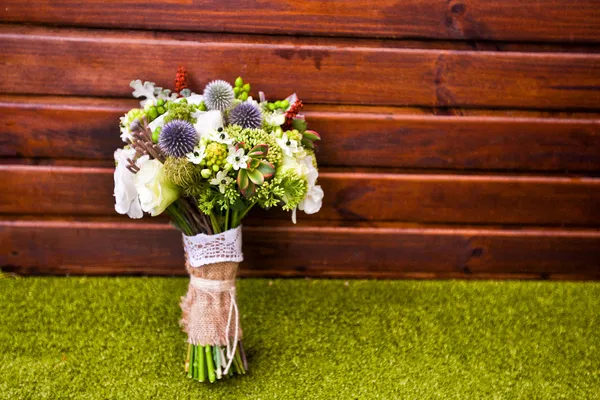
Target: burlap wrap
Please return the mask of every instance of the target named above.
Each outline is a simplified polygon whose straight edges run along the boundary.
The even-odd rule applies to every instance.
[[[227,339],[226,334],[231,304],[231,292],[221,292],[217,293],[198,289],[190,283],[187,294],[181,298],[182,317],[181,322],[182,330],[187,333],[189,343],[200,345],[227,345]],[[216,280],[235,280],[238,266],[238,262],[224,262],[209,264],[196,268],[190,266],[186,255],[186,269],[190,275],[205,279]],[[230,342],[235,339],[235,321],[231,319],[229,329]],[[241,325],[238,325],[238,341],[242,338]]]

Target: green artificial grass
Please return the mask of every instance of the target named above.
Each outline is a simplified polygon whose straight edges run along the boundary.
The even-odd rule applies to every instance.
[[[238,291],[250,371],[247,375],[210,385],[189,380],[184,374],[185,336],[178,328],[179,298],[186,290],[187,280],[180,278],[0,278],[0,399],[76,398],[87,399],[410,399],[600,399],[600,283],[417,281],[268,280],[246,279],[239,281]]]

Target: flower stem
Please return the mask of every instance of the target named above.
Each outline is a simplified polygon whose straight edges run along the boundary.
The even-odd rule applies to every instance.
[[[229,228],[229,214],[230,210],[231,209],[227,208],[225,218],[225,229],[223,230],[227,231]]]
[[[257,202],[252,202],[239,216],[235,224],[236,227],[240,225],[242,220],[245,216],[253,207],[256,203]]]
[[[206,379],[206,367],[205,362],[204,351],[205,351],[203,346],[197,345],[198,351],[199,365],[198,380],[203,383]]]
[[[209,382],[214,383],[216,379],[214,363],[212,353],[212,346],[208,345],[205,348],[205,355]]]
[[[189,368],[187,372],[189,378],[193,378],[194,376],[193,371],[194,373],[194,371],[195,349],[193,345],[189,344],[188,347],[188,351],[190,355]]]
[[[220,225],[219,224],[214,213],[211,212],[210,217],[212,225],[213,230],[213,234],[221,233]]]

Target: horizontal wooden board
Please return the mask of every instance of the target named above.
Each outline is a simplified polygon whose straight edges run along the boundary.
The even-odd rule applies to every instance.
[[[600,225],[600,178],[565,178],[510,176],[487,176],[362,173],[358,172],[329,172],[325,169],[321,173],[319,181],[325,192],[323,208],[319,214],[307,216],[300,212],[299,218],[312,220],[387,221],[498,224],[577,225]],[[113,182],[112,169],[44,166],[0,165],[0,214],[113,215]],[[286,218],[286,213],[255,211],[254,218]]]
[[[62,0],[49,2],[41,0],[26,1],[4,0],[2,10],[2,20],[8,22],[27,22],[57,25],[168,30],[259,33],[293,35],[369,36],[399,38],[514,40],[573,42],[582,41],[598,41],[600,37],[600,18],[597,0],[581,0],[574,2],[547,0],[541,2],[512,0],[498,1],[473,0],[465,1],[412,0],[398,2],[394,0],[380,0],[376,2],[363,0],[332,0],[324,2],[314,1],[282,0],[275,2],[234,1],[220,2],[202,0],[188,1],[168,0],[150,4],[142,0],[130,0],[126,2],[112,2],[109,7],[106,1],[88,0],[77,2]]]
[[[281,227],[244,227],[244,260],[241,276],[282,277],[300,277],[433,278],[579,278],[600,279],[600,231],[462,229],[458,228],[403,228]],[[23,274],[59,274],[111,275],[115,274],[184,275],[181,235],[165,224],[97,222],[0,220],[0,268],[5,272]]]
[[[242,39],[234,39],[216,35],[162,35],[158,37],[142,32],[127,32],[62,30],[0,26],[0,62],[4,68],[4,78],[0,82],[0,92],[11,93],[124,97],[130,95],[129,81],[136,78],[151,80],[166,88],[172,85],[174,72],[181,63],[189,69],[192,86],[200,91],[208,81],[217,78],[232,80],[239,74],[272,98],[283,98],[295,90],[306,102],[378,105],[457,106],[568,109],[595,109],[600,102],[600,54],[577,54],[462,51],[379,47],[355,41],[310,41],[299,38],[267,38],[258,36]]]
[[[307,107],[306,114],[311,128],[321,132],[324,139],[320,144],[318,155],[320,164],[324,166],[413,168],[426,169],[508,170],[545,171],[585,171],[594,172],[600,170],[600,117],[596,114],[581,116],[546,116],[538,112],[513,115],[509,112],[467,115],[434,115],[431,110],[381,107],[337,107],[317,105]],[[57,159],[112,159],[113,150],[122,145],[118,131],[118,117],[139,104],[134,100],[6,96],[0,98],[0,157],[52,158]]]

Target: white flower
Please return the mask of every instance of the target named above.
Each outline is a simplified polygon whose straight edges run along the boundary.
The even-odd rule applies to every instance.
[[[232,145],[234,141],[234,139],[229,137],[229,136],[226,131],[223,130],[223,128],[220,128],[216,130],[211,132],[208,136],[209,139],[215,142],[228,145]]]
[[[284,124],[286,119],[284,114],[280,111],[277,111],[273,113],[266,113],[265,117],[265,121],[268,125],[276,127]]]
[[[117,163],[114,174],[114,184],[115,210],[120,214],[126,214],[131,218],[138,219],[143,217],[143,214],[137,192],[134,183],[135,174],[127,168],[128,163],[127,159],[133,159],[135,153],[135,149],[117,149],[114,154],[114,158]]]
[[[201,163],[206,156],[206,151],[205,153],[206,147],[204,146],[198,146],[194,148],[193,152],[187,154],[186,156],[188,160],[192,163],[197,165]]]
[[[321,209],[324,192],[320,185],[315,185],[318,177],[318,169],[313,165],[314,156],[310,155],[303,158],[298,161],[303,167],[306,172],[306,176],[308,181],[308,189],[305,197],[298,205],[298,209],[303,211],[307,214],[312,214],[316,213]],[[296,213],[294,209],[292,216],[293,223],[296,223]]]
[[[247,168],[247,164],[250,159],[249,156],[244,155],[244,149],[242,148],[237,149],[233,146],[229,146],[229,154],[226,160],[232,166],[235,171],[239,170],[240,168],[245,169]]]
[[[298,209],[302,210],[307,214],[312,214],[316,213],[320,210],[322,206],[322,202],[324,195],[324,193],[320,185],[309,186],[306,197],[298,205]]]
[[[286,155],[291,156],[299,151],[298,144],[297,140],[292,140],[288,139],[288,137],[286,133],[284,133],[281,139],[276,139],[276,140],[278,144]]]
[[[142,210],[148,212],[153,216],[159,215],[172,203],[179,197],[178,189],[164,178],[164,165],[159,161],[155,159],[150,160],[148,155],[140,157],[135,164],[141,169],[135,175],[135,187],[138,193]]]
[[[223,121],[221,112],[217,110],[213,110],[204,112],[203,111],[199,111],[192,113],[192,117],[196,118],[196,122],[194,126],[200,137],[211,134],[214,132],[218,131],[218,129],[223,127]]]
[[[218,185],[221,193],[224,193],[226,188],[233,180],[233,179],[227,176],[228,172],[228,171],[224,170],[217,172],[216,178],[213,178],[210,182],[211,185]]]

